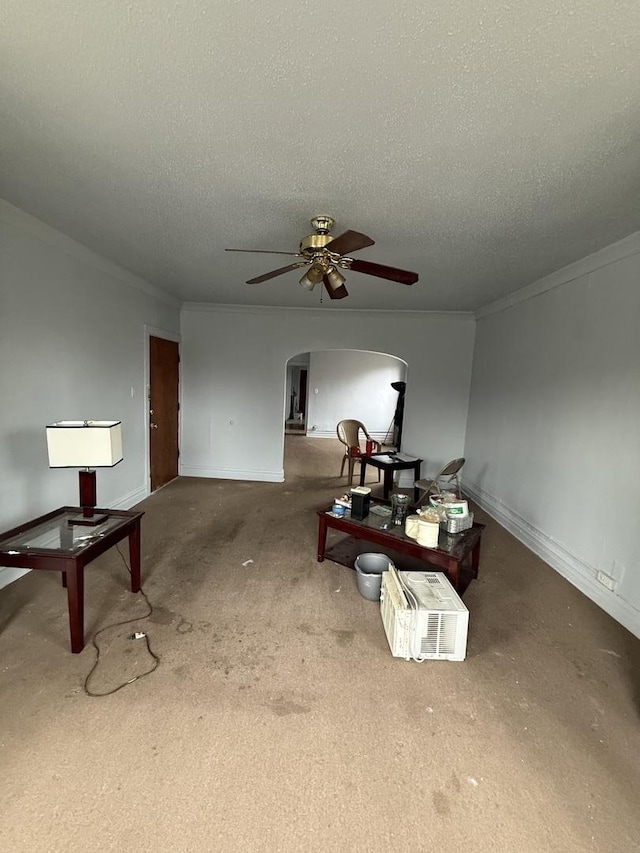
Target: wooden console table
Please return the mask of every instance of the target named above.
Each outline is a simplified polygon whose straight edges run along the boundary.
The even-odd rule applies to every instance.
[[[437,547],[432,548],[422,546],[405,534],[403,526],[391,526],[383,530],[380,526],[389,520],[371,512],[364,520],[354,520],[348,515],[341,517],[333,516],[329,510],[319,510],[318,549],[317,559],[321,563],[325,558],[353,568],[353,561],[359,550],[347,541],[346,546],[326,551],[327,531],[333,529],[345,533],[353,540],[362,540],[373,543],[385,551],[390,551],[419,561],[421,571],[443,571],[458,593],[462,595],[471,580],[477,577],[479,565],[481,538],[485,525],[477,522],[468,530],[452,535],[441,529]]]
[[[107,520],[96,526],[70,525],[69,520],[83,510],[77,507],[63,507],[10,530],[0,535],[0,566],[60,571],[67,590],[70,628],[71,649],[73,653],[80,653],[84,647],[84,567],[123,539],[128,536],[131,574],[131,591],[135,593],[140,590],[140,553],[141,549],[140,522],[144,512],[103,509],[95,510],[108,515]]]

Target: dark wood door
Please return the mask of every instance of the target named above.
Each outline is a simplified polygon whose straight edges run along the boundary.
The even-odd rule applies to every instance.
[[[179,406],[178,399],[179,371],[179,351],[177,342],[150,336],[149,341],[150,386],[149,390],[150,470],[151,490],[152,492],[178,476],[178,428]]]

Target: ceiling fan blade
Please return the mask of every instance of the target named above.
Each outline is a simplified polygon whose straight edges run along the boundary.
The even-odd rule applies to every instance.
[[[342,256],[369,246],[374,245],[374,241],[369,237],[361,233],[350,230],[348,230],[328,243],[325,248],[332,252]]]
[[[383,278],[407,285],[411,285],[418,281],[419,277],[417,273],[391,267],[376,263],[356,259],[350,264],[349,268],[354,271],[371,275]]]
[[[275,277],[298,268],[304,265],[300,262],[296,262],[296,263],[277,269],[247,281],[246,284],[257,284]]]
[[[328,294],[331,299],[340,299],[344,298],[348,296],[348,292],[344,284],[339,287],[335,289],[332,288],[326,275],[323,278],[323,282]]]
[[[300,253],[296,252],[275,251],[271,250],[255,250],[232,248],[226,248],[225,251],[252,253],[259,253],[282,254],[287,255],[300,256]]]

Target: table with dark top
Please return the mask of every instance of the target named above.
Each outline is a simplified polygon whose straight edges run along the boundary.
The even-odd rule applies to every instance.
[[[383,499],[388,499],[393,487],[393,476],[396,471],[414,469],[414,482],[420,479],[422,459],[413,458],[409,459],[402,459],[392,452],[361,456],[360,485],[364,486],[366,466],[369,465],[383,471],[384,476],[383,483]],[[418,501],[420,490],[414,486],[414,503]]]
[[[357,555],[363,551],[360,541],[372,543],[393,559],[395,554],[403,555],[411,562],[410,567],[424,571],[442,570],[461,596],[471,580],[477,577],[479,565],[481,538],[485,525],[477,522],[468,530],[453,534],[440,530],[437,547],[424,547],[405,534],[403,525],[381,528],[389,519],[371,512],[364,520],[353,520],[348,512],[343,518],[332,515],[330,509],[317,510],[319,522],[317,559],[320,563],[326,558],[352,568]],[[344,533],[348,536],[332,548],[326,549],[328,529],[333,529]]]
[[[109,518],[95,526],[73,525],[68,522],[83,511],[77,507],[63,507],[0,534],[0,566],[60,571],[67,590],[70,627],[71,651],[78,654],[84,647],[84,567],[123,539],[128,536],[131,577],[131,591],[137,593],[140,589],[140,555],[141,547],[140,524],[144,512],[103,509],[97,509],[96,513],[106,513]]]

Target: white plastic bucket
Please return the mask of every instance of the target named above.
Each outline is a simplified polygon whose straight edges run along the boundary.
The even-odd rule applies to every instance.
[[[380,595],[383,572],[389,569],[393,564],[389,557],[383,554],[373,553],[365,553],[358,556],[355,561],[356,576],[358,592],[366,599],[372,601],[380,601]]]

